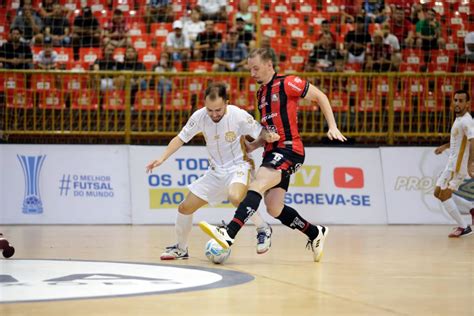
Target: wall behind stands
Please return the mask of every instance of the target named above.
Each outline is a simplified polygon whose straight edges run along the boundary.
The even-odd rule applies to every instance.
[[[205,148],[185,146],[151,174],[145,174],[145,164],[161,155],[165,147],[137,146],[33,145],[0,145],[1,178],[0,183],[0,224],[174,224],[177,207],[187,193],[186,185],[206,172],[208,165]],[[312,222],[332,224],[445,224],[452,223],[432,195],[437,174],[442,170],[448,155],[435,156],[432,148],[363,148],[307,148],[305,164],[293,178],[289,191],[286,196],[286,203],[295,208]],[[206,207],[195,213],[194,222],[204,219],[214,223],[231,219],[234,209],[227,201],[215,208]],[[266,214],[262,203],[260,209],[267,220],[273,223],[278,223]],[[261,159],[261,151],[253,155],[258,166]]]

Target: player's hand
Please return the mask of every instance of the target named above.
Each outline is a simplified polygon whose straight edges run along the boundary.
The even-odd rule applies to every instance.
[[[154,168],[159,166],[164,162],[161,160],[155,160],[153,161],[146,166],[146,173],[151,173]]]
[[[342,135],[342,134],[338,129],[337,127],[333,127],[332,129],[331,127],[327,133],[328,138],[331,140],[338,140],[342,142],[346,141],[347,139],[346,137]]]
[[[264,136],[264,138],[265,142],[270,143],[272,143],[278,141],[280,138],[279,134],[278,134],[274,132],[267,132]]]
[[[436,155],[437,155],[441,154],[444,150],[444,146],[440,146],[436,148],[434,152]]]

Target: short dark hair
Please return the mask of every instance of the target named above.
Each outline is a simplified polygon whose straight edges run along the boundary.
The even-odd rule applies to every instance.
[[[466,101],[469,101],[470,100],[470,96],[468,92],[466,91],[468,90],[460,89],[456,91],[455,91],[454,95],[457,94],[465,94],[466,96]]]
[[[205,92],[205,100],[208,96],[211,101],[217,100],[215,99],[220,98],[221,98],[225,101],[229,100],[228,99],[227,92],[227,88],[225,84],[223,83],[211,83],[207,88]]]
[[[253,58],[257,56],[260,56],[261,60],[264,61],[272,61],[273,64],[275,64],[276,57],[274,53],[273,49],[269,48],[258,48],[254,49],[249,53],[248,58]]]

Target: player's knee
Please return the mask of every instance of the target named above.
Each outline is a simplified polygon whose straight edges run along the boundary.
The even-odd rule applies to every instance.
[[[229,201],[233,206],[237,207],[243,199],[243,196],[239,194],[235,194],[233,195],[229,195],[228,198]]]

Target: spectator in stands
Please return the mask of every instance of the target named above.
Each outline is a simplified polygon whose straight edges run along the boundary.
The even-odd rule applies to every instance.
[[[227,14],[226,10],[227,4],[227,0],[198,0],[197,5],[202,15],[202,20],[224,21],[228,20],[227,19]]]
[[[107,43],[111,43],[117,47],[125,47],[131,45],[131,42],[128,33],[129,27],[125,20],[123,13],[120,9],[115,9],[111,20],[105,23],[102,36],[103,38],[103,45],[107,45]]]
[[[98,70],[107,71],[119,71],[123,70],[124,64],[114,59],[114,51],[116,47],[112,43],[108,43],[103,50],[103,55],[102,59],[96,60],[93,66],[93,70],[98,71]],[[100,77],[100,90],[104,91],[116,89],[122,89],[124,85],[124,76],[106,76],[104,77]]]
[[[441,28],[440,24],[436,19],[436,13],[433,9],[429,9],[426,13],[426,18],[417,22],[416,27],[416,33],[417,37],[416,42],[417,47],[420,47],[424,50],[429,50],[441,48],[444,48],[445,44],[445,40],[441,36]]]
[[[336,36],[332,33],[330,28],[331,28],[330,22],[327,20],[323,20],[321,23],[321,30],[318,36],[318,40],[316,41],[315,45],[319,46],[320,45],[322,41],[326,41],[325,38],[327,35],[331,37],[333,40],[334,45],[336,45]]]
[[[11,28],[17,28],[21,30],[24,41],[28,43],[34,43],[36,39],[38,42],[42,42],[42,36],[41,32],[43,28],[43,21],[39,16],[33,9],[31,4],[25,3],[22,8],[14,19]]]
[[[38,13],[43,20],[52,16],[54,11],[54,4],[57,3],[55,0],[44,0],[41,2],[41,6],[39,8]]]
[[[215,31],[214,26],[214,21],[208,19],[205,23],[205,31],[198,34],[196,41],[194,45],[194,58],[198,60],[209,62],[214,62],[216,50],[218,49],[219,45],[222,41],[222,34]]]
[[[382,23],[385,21],[386,17],[385,12],[386,14],[385,1],[383,0],[364,0],[362,4],[362,10],[365,15],[366,21],[366,23]]]
[[[43,50],[41,50],[38,56],[38,60],[36,65],[39,69],[48,70],[52,70],[57,69],[57,60],[58,56],[57,52],[54,51],[52,44],[52,38],[50,37],[44,37],[43,44]]]
[[[126,48],[124,59],[123,68],[124,71],[145,72],[147,70],[144,64],[138,60],[138,54],[135,48],[131,46]],[[147,90],[148,82],[146,76],[142,75],[135,75],[130,78],[131,96],[131,104],[135,104],[135,97],[136,93],[140,90]]]
[[[172,9],[171,0],[150,0],[149,4],[146,7],[145,11],[144,20],[147,26],[147,31],[150,32],[150,27],[152,23],[169,23],[174,21],[174,17]]]
[[[384,43],[383,32],[381,31],[376,31],[373,36],[373,43],[368,44],[366,54],[365,70],[369,72],[386,72],[392,70],[392,49],[390,45]]]
[[[342,71],[342,66],[340,62],[337,61],[341,59],[341,57],[336,48],[335,42],[330,33],[325,33],[320,35],[321,36],[310,55],[308,61],[305,65],[304,70],[308,72],[327,72]]]
[[[473,32],[469,32],[465,37],[464,41],[465,45],[465,53],[464,58],[469,62],[474,62],[474,30]]]
[[[239,35],[238,36],[238,42],[241,43],[245,44],[249,50],[250,50],[254,49],[256,44],[255,39],[254,33],[250,31],[246,31],[245,28],[245,24],[246,26],[245,20],[240,17],[236,19],[236,24],[235,28]]]
[[[390,28],[391,33],[396,36],[402,48],[405,47],[413,47],[415,43],[415,35],[413,31],[413,26],[409,19],[406,16],[405,11],[403,7],[397,6],[392,13],[392,17],[389,22]]]
[[[77,61],[79,58],[79,49],[82,47],[99,47],[101,34],[100,25],[97,19],[93,15],[90,7],[82,7],[82,14],[76,17],[74,21],[74,26],[72,36],[72,40],[74,52],[74,57]]]
[[[165,47],[166,52],[170,55],[172,61],[181,61],[185,62],[189,59],[190,55],[191,43],[187,35],[183,33],[183,23],[179,20],[173,21],[173,32],[169,33],[166,40]]]
[[[225,71],[227,72],[244,71],[246,65],[248,52],[245,44],[238,42],[238,37],[239,35],[235,27],[230,29],[228,34],[228,38],[226,42],[222,43],[220,47],[216,53],[215,62],[213,66],[213,71]]]
[[[159,63],[153,67],[154,71],[157,73],[173,72],[177,72],[177,70],[174,66],[168,54],[162,53]],[[159,76],[156,82],[157,82],[156,86],[159,93],[162,98],[166,94],[170,93],[172,89],[172,82],[170,77]]]
[[[344,54],[346,57],[348,63],[358,63],[363,64],[365,61],[365,53],[367,46],[367,44],[371,42],[371,37],[367,30],[366,30],[364,17],[358,16],[356,19],[356,27],[354,31],[349,31],[345,38],[345,49]]]
[[[18,28],[11,28],[10,31],[10,40],[2,45],[0,48],[0,64],[1,68],[10,69],[31,69],[32,67],[33,58],[31,49],[29,45],[21,41],[22,31]]]
[[[190,20],[186,21],[183,26],[183,32],[191,41],[193,43],[196,41],[198,34],[204,31],[205,29],[205,22],[200,20],[201,15],[198,9],[196,8],[195,8],[191,11]]]
[[[138,54],[135,48],[131,46],[126,48],[124,59],[123,68],[124,71],[138,71],[143,72],[147,71],[147,70],[144,64],[138,60]],[[145,90],[147,86],[147,82],[144,76],[135,76],[137,77],[132,77],[131,82],[132,91],[134,90],[136,91],[140,87],[141,90]]]
[[[68,46],[71,44],[70,29],[70,25],[68,20],[65,15],[65,11],[59,3],[55,3],[53,6],[53,11],[51,15],[45,18],[44,25],[44,37],[51,37],[53,46]]]
[[[392,70],[398,70],[400,65],[402,61],[401,48],[398,39],[394,34],[390,33],[390,25],[386,23],[385,22],[382,26],[382,30],[384,39],[384,43],[389,45],[391,46],[392,54]]]
[[[255,17],[253,13],[249,11],[249,1],[247,0],[240,0],[238,4],[238,10],[234,17],[235,18],[234,25],[236,24],[236,20],[240,18],[245,22],[245,26],[244,27],[245,31],[252,32],[252,34],[255,30]]]

